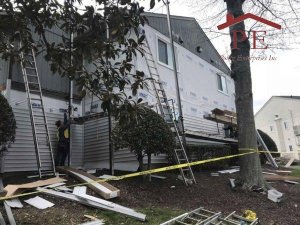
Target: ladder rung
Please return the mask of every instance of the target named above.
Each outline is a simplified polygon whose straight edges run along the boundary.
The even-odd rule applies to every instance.
[[[40,90],[35,90],[31,89],[28,91],[33,92],[40,93]]]
[[[202,220],[200,219],[201,220],[193,218],[189,216],[188,216],[185,218],[196,222],[200,222]]]
[[[31,74],[26,74],[27,76],[32,77],[39,77],[35,74],[36,75]]]
[[[25,69],[33,70],[37,70],[36,69],[35,67],[25,67]]]
[[[30,98],[31,100],[35,100],[42,101],[42,99],[40,98]]]
[[[185,223],[181,221],[179,221],[177,220],[176,222],[183,225],[190,225],[190,223]]]
[[[37,85],[39,85],[39,83],[32,82],[28,82],[28,84]]]
[[[187,159],[185,158],[180,158],[179,161],[187,161]]]

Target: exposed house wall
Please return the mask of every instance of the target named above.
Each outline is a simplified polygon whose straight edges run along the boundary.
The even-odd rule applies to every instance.
[[[293,126],[300,126],[300,99],[297,97],[286,97],[274,96],[256,113],[255,118],[256,128],[261,130],[268,134],[275,142],[280,152],[282,152],[282,156],[299,158],[299,154],[295,152],[300,150],[300,136],[296,136],[294,132]]]
[[[216,123],[203,118],[204,113],[208,113],[215,108],[226,109],[235,112],[234,81],[225,73],[186,48],[176,43],[177,55],[179,70],[178,69],[185,126],[186,130],[197,131],[200,133],[212,134],[224,137],[223,125],[219,124],[219,135]],[[107,117],[87,122],[86,121],[84,131],[85,142],[84,147],[84,166],[88,168],[109,168],[108,131]],[[151,27],[146,25],[145,32],[148,39],[153,56],[156,61],[161,79],[164,83],[168,98],[176,100],[176,96],[174,75],[172,67],[159,62],[158,57],[158,39],[162,40],[168,43],[168,37],[159,32]],[[129,150],[120,150],[115,152],[115,168],[123,170],[135,170],[139,167],[135,157]],[[102,112],[100,100],[88,94],[84,100],[84,114],[88,114],[91,112]],[[154,93],[150,90],[139,90],[138,97],[151,104],[157,103]],[[149,77],[149,73],[145,59],[139,54],[134,61],[136,70],[142,70]],[[227,94],[218,90],[218,86],[217,73],[225,77],[227,85]],[[166,156],[162,154],[153,158],[153,164],[166,163]],[[199,141],[188,137],[188,142],[192,144],[198,144],[211,143],[208,141]]]
[[[27,101],[26,93],[24,92],[12,90],[11,93],[10,105],[12,106],[16,119],[17,125],[16,138],[15,142],[10,145],[7,152],[5,154],[3,161],[3,172],[26,171],[37,171],[37,165],[31,125]],[[59,120],[63,120],[63,113],[58,109],[66,109],[67,107],[65,101],[48,97],[44,97],[44,101],[51,141],[55,152],[57,140],[55,121]],[[83,160],[83,149],[82,145],[83,141],[83,127],[79,125],[75,125],[73,131],[71,143],[73,143],[72,148],[74,151],[73,157],[70,161],[74,163],[74,166],[82,166]],[[42,156],[43,165],[47,165],[48,168],[51,169],[51,163],[48,156]],[[81,112],[81,105],[75,105]]]

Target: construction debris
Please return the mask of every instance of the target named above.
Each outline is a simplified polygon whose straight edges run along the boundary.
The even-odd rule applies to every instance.
[[[278,174],[270,172],[264,172],[264,171],[261,173],[269,175],[273,175],[277,176]]]
[[[105,225],[104,221],[102,220],[96,220],[95,221],[87,222],[79,225]]]
[[[271,175],[264,175],[264,178],[268,181],[282,181],[287,180],[296,181],[300,181],[300,178],[298,177],[289,176],[275,175],[277,176]]]
[[[49,208],[54,206],[54,204],[40,197],[36,196],[36,197],[23,201],[26,202],[28,204],[33,206],[39,209],[44,209]]]
[[[225,174],[230,174],[235,173],[240,171],[240,169],[238,168],[233,168],[235,169],[231,169],[218,171],[218,173]]]
[[[66,192],[72,192],[72,189],[69,188],[65,186],[58,186],[60,187],[56,187],[55,190]]]
[[[97,198],[96,197],[97,201],[101,200],[102,204],[99,202],[93,201],[96,199],[91,200],[86,198],[83,199],[73,194],[64,193],[39,187],[37,190],[53,196],[59,197],[71,200],[82,204],[101,209],[117,212],[131,217],[139,220],[144,221],[146,220],[146,215],[137,212],[131,209],[109,202],[108,201]]]
[[[280,192],[274,189],[270,189],[272,190],[268,190],[268,199],[269,199],[274,202],[281,202],[283,197],[283,193]]]
[[[16,223],[11,209],[9,205],[4,201],[4,204],[8,220],[10,225],[16,225]]]
[[[218,175],[219,177],[219,173],[211,173],[211,176],[217,177]]]
[[[4,201],[12,208],[23,208],[23,205],[19,199],[16,198],[14,199]]]
[[[7,185],[4,190],[7,192],[5,197],[10,197],[14,195],[19,194],[28,189],[33,189],[35,188],[44,186],[52,184],[59,183],[67,181],[61,178],[56,177],[54,178],[53,178],[45,180],[41,180],[34,182],[25,184],[17,185]]]
[[[97,178],[104,179],[115,179],[116,177],[111,175],[107,175],[105,174],[100,176]]]
[[[236,179],[229,179],[229,182],[232,190],[235,190],[236,189],[235,180]]]
[[[284,180],[285,183],[294,184],[294,185],[299,184],[300,184],[299,182],[287,180]]]
[[[236,215],[235,211],[226,216],[223,216],[221,212],[216,213],[208,210],[206,210],[202,207],[187,213],[183,214],[179,216],[161,224],[159,225],[173,225],[177,224],[196,225],[201,224],[205,225],[214,224],[222,224],[239,225],[243,224],[244,225],[254,225],[258,224],[258,218],[252,219],[248,219],[244,217]]]
[[[166,177],[155,175],[151,175],[152,178],[162,179],[163,180],[168,179]]]
[[[83,171],[78,170],[73,168],[63,167],[58,167],[58,170],[68,174],[81,181],[88,184],[86,185],[90,188],[105,199],[109,199],[119,197],[120,195],[120,190],[109,184],[103,181],[101,181],[96,177]]]
[[[0,213],[0,225],[6,225],[6,223],[3,216],[1,212]]]
[[[62,183],[57,183],[46,186],[43,188],[54,188],[65,185],[65,183],[61,182]]]
[[[291,158],[288,162],[284,167],[288,168],[292,165],[295,160],[295,158]]]

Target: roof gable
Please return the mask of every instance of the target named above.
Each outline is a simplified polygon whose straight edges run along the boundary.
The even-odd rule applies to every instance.
[[[180,37],[183,43],[179,43],[179,41],[175,39],[174,41],[185,48],[220,70],[226,74],[230,75],[230,70],[224,61],[211,42],[195,19],[190,17],[171,16],[171,22],[172,28],[174,33]],[[167,20],[166,15],[162,14],[148,13],[144,13],[149,22],[149,25],[156,30],[168,37],[169,35]],[[197,51],[197,47],[199,47],[203,50],[201,52]]]

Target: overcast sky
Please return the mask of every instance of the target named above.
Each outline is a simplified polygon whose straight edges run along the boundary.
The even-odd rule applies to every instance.
[[[300,95],[300,56],[299,46],[296,47],[299,49],[289,50],[277,50],[272,53],[267,53],[268,56],[276,57],[276,61],[255,61],[251,64],[253,84],[254,102],[254,111],[257,112],[270,97],[276,95],[294,95],[292,96]],[[194,13],[194,9],[188,6],[186,0],[171,0],[170,9],[172,15],[186,16],[190,17],[201,18],[201,16]],[[222,35],[221,37],[211,40],[220,54],[228,55],[229,43],[228,37]],[[162,2],[159,2],[152,11],[156,13],[166,13],[166,10]],[[149,8],[149,0],[141,1],[147,11]],[[200,26],[204,27],[208,26],[205,24],[200,24]],[[212,34],[207,33],[210,37]],[[223,21],[225,23],[225,17]]]

